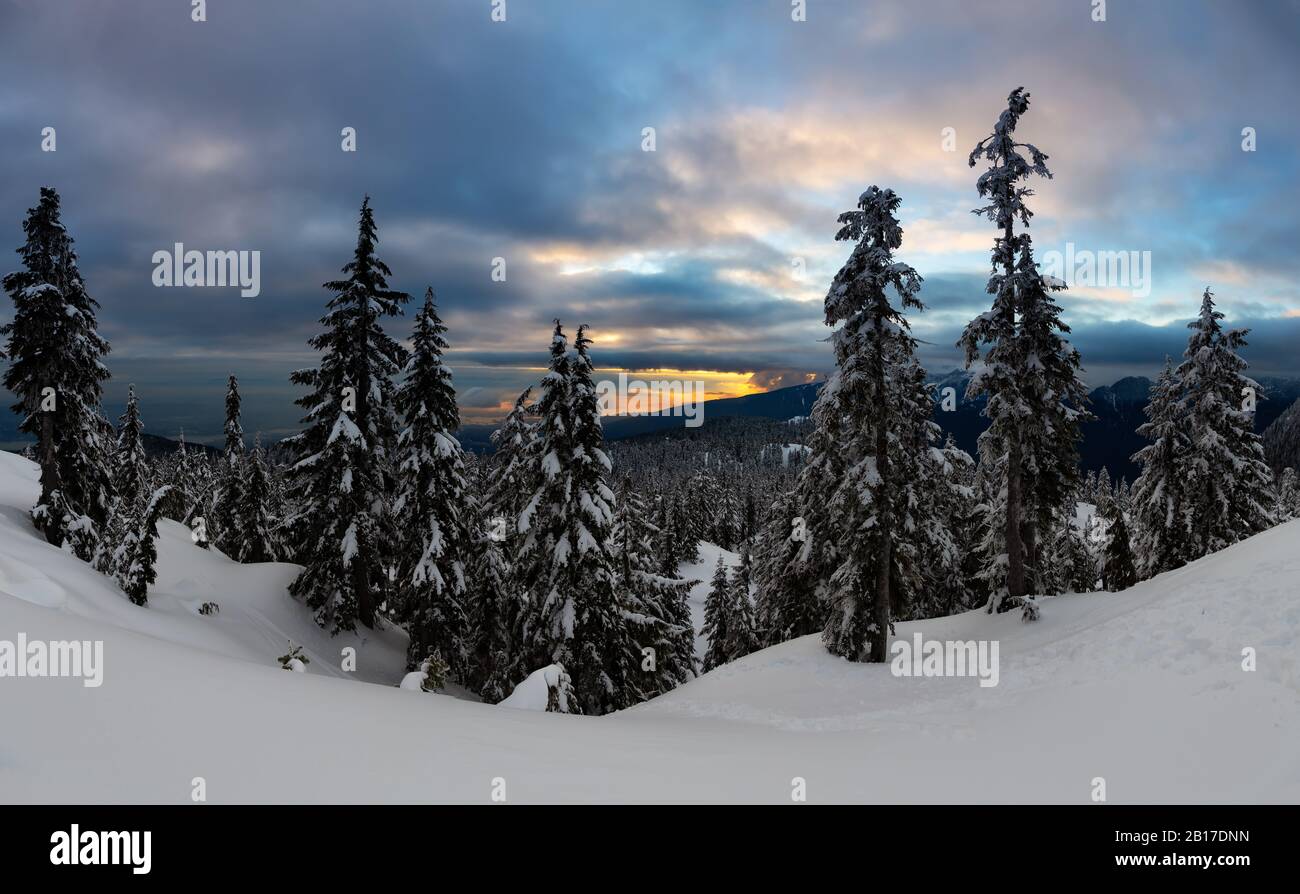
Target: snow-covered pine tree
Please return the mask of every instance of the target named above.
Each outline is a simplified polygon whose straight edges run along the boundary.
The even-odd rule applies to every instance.
[[[488,516],[483,512],[481,504],[472,503],[467,507],[471,513],[471,529],[474,533],[467,584],[473,647],[472,661],[469,673],[469,683],[488,704],[496,704],[508,696],[519,681],[527,676],[518,653],[522,620],[526,606],[525,595],[517,584],[503,542],[496,536]]]
[[[1126,589],[1137,583],[1138,575],[1131,547],[1128,529],[1121,503],[1113,499],[1107,503],[1105,518],[1107,523],[1106,542],[1102,560],[1104,589],[1113,592]]]
[[[1070,333],[1052,293],[1066,288],[1062,282],[1038,275],[1030,237],[1026,233],[1021,241],[1018,265],[1033,287],[1020,293],[1019,337],[1025,344],[1029,395],[1034,411],[1021,430],[1026,439],[1024,475],[1025,510],[1022,542],[1025,550],[1027,583],[1032,591],[1041,592],[1035,581],[1040,567],[1039,530],[1049,531],[1081,481],[1078,450],[1081,423],[1093,417],[1086,409],[1089,397],[1081,376],[1080,356],[1064,337]]]
[[[208,525],[219,548],[229,556],[235,557],[244,541],[244,533],[238,530],[241,519],[239,509],[241,502],[241,490],[245,475],[244,468],[245,445],[240,417],[241,399],[236,376],[231,374],[228,379],[228,385],[225,397],[224,450],[208,519]]]
[[[1175,374],[1181,386],[1179,413],[1191,440],[1181,466],[1191,524],[1190,559],[1201,557],[1264,530],[1272,524],[1271,471],[1265,461],[1261,440],[1254,430],[1254,401],[1263,397],[1261,386],[1243,373],[1247,363],[1236,352],[1246,345],[1247,330],[1223,330],[1220,321],[1224,315],[1214,308],[1213,294],[1206,288],[1198,318],[1187,325],[1192,331],[1183,360]]]
[[[143,428],[138,400],[132,384],[128,389],[127,405],[120,421],[116,450],[113,457],[113,501],[104,535],[98,542],[93,564],[102,572],[116,578],[122,589],[136,605],[146,605],[148,586],[155,581],[157,522],[169,491],[167,485],[154,489],[151,482],[152,474],[142,441]]]
[[[161,480],[171,487],[161,509],[162,516],[182,523],[186,523],[193,505],[193,477],[190,467],[190,460],[183,430],[179,434],[177,450],[160,462]]]
[[[519,531],[523,536],[518,556],[519,579],[529,589],[529,614],[524,625],[522,649],[528,666],[535,669],[560,662],[572,677],[579,713],[602,714],[627,706],[635,696],[627,678],[632,671],[632,646],[618,597],[608,542],[614,497],[605,481],[611,467],[604,445],[585,327],[580,327],[571,350],[558,320],[552,338],[550,367],[541,384],[535,492],[519,518]]]
[[[1056,551],[1066,566],[1065,588],[1068,592],[1081,593],[1091,592],[1096,589],[1098,560],[1093,554],[1090,542],[1086,535],[1072,524],[1063,527],[1058,536],[1061,538]]]
[[[727,652],[731,656],[729,660],[735,660],[757,650],[759,646],[750,583],[751,569],[745,564],[745,556],[742,554],[742,562],[733,568],[730,573],[731,600],[728,605],[729,616],[727,624]]]
[[[496,451],[492,455],[490,481],[484,491],[485,525],[502,544],[508,556],[513,554],[517,541],[519,517],[536,488],[538,435],[537,424],[531,417],[537,415],[531,401],[532,387],[519,394],[512,409],[500,426],[490,437]]]
[[[1133,488],[1134,522],[1133,536],[1139,575],[1143,579],[1184,565],[1191,554],[1191,533],[1192,521],[1182,478],[1184,464],[1190,448],[1188,430],[1181,409],[1181,385],[1174,372],[1168,357],[1165,368],[1151,388],[1149,400],[1145,410],[1147,420],[1136,431],[1151,442],[1131,457],[1141,466],[1141,472]]]
[[[113,458],[113,482],[115,498],[126,505],[133,506],[143,502],[146,498],[151,476],[149,464],[143,445],[143,425],[139,409],[139,402],[133,385],[129,385],[127,403],[123,414],[120,418],[116,449]]]
[[[484,494],[481,500],[467,503],[473,540],[471,566],[467,579],[473,647],[470,683],[485,701],[495,704],[508,696],[529,673],[528,658],[521,653],[522,628],[528,594],[515,572],[515,554],[522,539],[518,531],[518,520],[535,488],[537,433],[530,388],[519,395],[510,413],[490,438],[496,449],[492,457],[478,468],[479,482],[473,492]]]
[[[405,424],[398,439],[400,486],[395,511],[402,520],[403,539],[397,570],[396,612],[410,633],[409,667],[415,667],[432,649],[440,652],[455,679],[466,680],[473,646],[467,600],[466,569],[472,538],[465,506],[474,498],[467,487],[462,449],[454,434],[461,424],[451,373],[443,361],[446,328],[437,314],[433,290],[429,287],[415,321],[405,380],[394,399]]]
[[[333,630],[355,630],[357,623],[374,628],[378,607],[385,601],[389,587],[387,570],[396,538],[391,512],[393,484],[392,452],[396,435],[396,418],[391,407],[392,378],[405,364],[406,350],[381,329],[381,317],[399,315],[408,294],[388,288],[389,268],[375,254],[377,230],[367,196],[361,208],[358,237],[353,259],[342,268],[348,278],[324,284],[333,293],[321,322],[326,329],[308,341],[321,355],[319,367],[294,371],[291,381],[310,390],[296,403],[306,410],[304,431],[286,441],[297,457],[290,470],[294,514],[289,523],[294,560],[305,566],[289,590],[315,610],[318,623]]]
[[[731,641],[731,635],[728,626],[732,616],[731,604],[733,597],[733,590],[726,566],[721,555],[717,561],[705,605],[702,633],[707,640],[708,644],[703,663],[703,669],[706,673],[730,660],[728,651]]]
[[[121,531],[123,536],[114,550],[113,563],[118,583],[133,603],[143,606],[147,604],[148,587],[156,581],[157,543],[157,522],[161,515],[161,509],[170,487],[165,485],[148,494],[148,499],[140,501],[132,506],[122,506]]]
[[[23,269],[4,276],[2,285],[14,302],[14,319],[0,328],[11,363],[2,382],[18,399],[12,409],[22,417],[18,430],[37,438],[36,458],[41,467],[41,494],[33,511],[33,519],[47,541],[57,546],[65,544],[83,560],[91,560],[111,505],[110,462],[112,429],[101,410],[102,385],[110,376],[101,359],[111,350],[97,332],[97,303],[89,294],[79,270],[72,240],[60,219],[60,199],[55,189],[42,187],[38,205],[30,210],[23,226],[27,241],[18,251]]]
[[[715,526],[717,508],[721,499],[721,490],[714,475],[707,468],[699,468],[686,484],[689,497],[688,524],[688,536],[696,543],[703,541],[716,541],[717,532]]]
[[[1300,481],[1294,468],[1288,466],[1282,472],[1278,480],[1277,489],[1277,498],[1275,510],[1275,517],[1278,523],[1285,522],[1300,517]]]
[[[1114,496],[1114,488],[1107,468],[1103,467],[1099,470],[1096,482],[1096,488],[1092,498],[1095,506],[1100,510],[1109,505]]]
[[[1029,95],[1019,88],[1012,92],[992,134],[979,142],[968,157],[972,168],[981,156],[991,164],[977,181],[978,194],[990,202],[974,212],[993,221],[1002,232],[994,241],[987,292],[994,296],[992,308],[968,324],[958,344],[964,351],[968,368],[979,359],[984,364],[968,386],[967,399],[988,398],[984,413],[991,423],[980,439],[993,449],[980,451],[995,456],[1003,484],[998,501],[1004,505],[1002,541],[1005,587],[993,591],[989,611],[1013,608],[1028,592],[1027,563],[1034,563],[1038,522],[1060,504],[1076,473],[1075,451],[1085,391],[1078,378],[1079,356],[1059,334],[1068,332],[1049,293],[1061,284],[1045,282],[1034,262],[1029,234],[1015,231],[1016,220],[1026,229],[1033,214],[1024,201],[1034,190],[1019,183],[1032,175],[1050,177],[1046,155],[1031,144],[1015,142],[1014,130],[1029,106]]]
[[[675,570],[679,562],[695,563],[700,560],[699,548],[700,538],[691,520],[686,501],[678,491],[673,494],[672,513],[672,528],[677,546],[675,551],[676,561],[673,566]]]
[[[974,460],[957,446],[950,434],[942,448],[931,448],[921,455],[923,476],[918,484],[924,510],[920,515],[923,524],[912,536],[917,541],[924,584],[916,594],[915,605],[906,615],[913,618],[946,616],[975,606],[964,561],[968,551],[976,549],[975,523],[977,503]]]
[[[754,570],[757,595],[755,611],[757,632],[761,646],[770,646],[823,630],[827,621],[826,607],[817,596],[815,577],[807,571],[811,544],[807,520],[800,513],[798,496],[792,491],[778,495],[771,507],[768,521],[760,533],[756,552],[759,558]]]
[[[902,245],[902,230],[895,215],[901,201],[893,191],[872,186],[860,196],[857,210],[841,213],[836,241],[854,241],[854,250],[831,284],[825,302],[825,323],[839,327],[832,336],[837,368],[820,393],[813,415],[820,429],[836,424],[839,437],[813,442],[814,454],[799,476],[805,516],[833,515],[835,520],[819,586],[831,608],[822,640],[832,653],[855,660],[886,661],[892,605],[906,597],[895,586],[910,592],[920,571],[913,562],[917,544],[898,538],[898,532],[913,532],[926,521],[915,516],[920,507],[918,457],[938,432],[931,419],[933,403],[915,356],[916,344],[904,313],[924,308],[917,296],[922,279],[911,266],[893,260],[893,252]],[[842,475],[820,468],[819,453],[832,453]],[[898,296],[899,308],[891,304],[891,293]]]
[[[259,433],[255,438],[254,449],[242,462],[244,478],[238,492],[239,502],[234,508],[233,523],[228,530],[230,557],[242,563],[276,562],[282,551],[278,533],[279,521],[274,514],[272,488]]]
[[[714,542],[725,549],[732,550],[739,538],[740,508],[733,489],[722,485],[717,495],[712,524],[712,531]]]
[[[649,520],[648,511],[641,497],[633,490],[629,479],[625,477],[620,483],[610,535],[610,548],[614,559],[618,588],[624,608],[624,617],[635,648],[634,661],[639,661],[638,672],[630,675],[630,683],[636,688],[641,699],[653,698],[696,676],[694,628],[687,599],[693,582],[659,573],[654,544],[659,531]]]

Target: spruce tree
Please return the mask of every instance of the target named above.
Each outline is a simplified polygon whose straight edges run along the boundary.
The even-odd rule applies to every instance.
[[[244,480],[239,491],[239,501],[233,512],[234,523],[231,528],[231,557],[242,563],[277,562],[282,550],[278,533],[279,521],[274,512],[272,488],[264,451],[258,434],[252,453],[243,460]]]
[[[193,474],[190,467],[190,460],[183,430],[179,434],[177,450],[161,464],[162,474],[161,478],[169,485],[170,489],[162,507],[162,516],[174,520],[183,524],[187,522],[193,507]]]
[[[14,302],[14,319],[0,329],[11,363],[2,382],[18,399],[12,409],[21,416],[19,430],[36,438],[36,458],[41,467],[41,494],[31,516],[47,542],[61,547],[65,542],[82,560],[90,560],[111,506],[109,461],[112,430],[101,410],[102,385],[110,376],[102,361],[110,346],[97,332],[97,302],[89,295],[78,267],[73,241],[60,219],[60,201],[56,190],[42,187],[38,205],[30,210],[23,226],[27,241],[18,251],[23,269],[4,276],[2,285]]]
[[[1261,440],[1254,430],[1254,400],[1263,398],[1261,386],[1243,373],[1247,363],[1236,352],[1246,345],[1247,330],[1223,330],[1220,321],[1224,315],[1214,308],[1213,294],[1206,288],[1199,316],[1187,326],[1192,331],[1183,360],[1175,373],[1182,390],[1178,409],[1191,441],[1181,464],[1191,522],[1190,558],[1198,558],[1264,530],[1272,524],[1271,471],[1264,459]]]
[[[1105,589],[1114,592],[1133,586],[1138,580],[1137,571],[1131,547],[1128,530],[1121,504],[1116,500],[1111,500],[1107,507],[1105,517],[1107,524],[1107,536],[1103,559],[1103,580]]]
[[[515,555],[522,539],[518,532],[519,518],[535,486],[537,437],[530,388],[521,393],[501,426],[490,436],[496,452],[480,468],[481,485],[475,491],[484,495],[481,501],[470,503],[473,556],[468,580],[471,627],[474,641],[471,683],[485,701],[493,704],[503,700],[533,669],[521,651],[527,592],[516,572]]]
[[[522,624],[526,607],[525,595],[516,582],[503,542],[496,537],[479,505],[470,504],[471,511],[475,510],[470,570],[467,576],[473,649],[469,682],[486,703],[495,704],[506,698],[527,674],[521,666],[519,651]]]
[[[733,661],[759,649],[754,610],[749,581],[749,570],[743,563],[731,569],[729,581],[731,597],[728,603],[727,637],[726,650]]]
[[[466,569],[472,537],[465,508],[470,499],[461,447],[454,434],[460,423],[451,372],[442,360],[447,345],[431,287],[426,290],[424,304],[416,316],[405,380],[396,395],[396,406],[405,423],[398,440],[400,488],[395,510],[402,521],[403,538],[398,567],[397,612],[410,634],[409,666],[414,667],[434,649],[442,655],[455,678],[466,680],[473,646],[467,600]]]
[[[705,602],[704,623],[702,631],[708,642],[703,664],[703,669],[706,673],[730,660],[728,649],[731,644],[731,635],[728,626],[732,616],[731,604],[733,597],[733,591],[726,567],[721,556],[716,564],[708,595]]]
[[[1285,522],[1300,517],[1300,482],[1297,478],[1296,469],[1287,466],[1283,471],[1278,481],[1277,490],[1277,499],[1275,509],[1275,517],[1279,523]]]
[[[816,581],[807,569],[812,546],[807,520],[800,513],[798,496],[792,491],[778,495],[771,508],[768,521],[761,531],[756,552],[760,558],[754,569],[757,597],[755,610],[757,632],[761,646],[770,646],[823,630],[827,622],[827,610],[816,594]]]
[[[1175,374],[1167,357],[1165,368],[1151,388],[1149,401],[1145,410],[1147,420],[1136,431],[1151,442],[1131,457],[1142,467],[1132,493],[1135,516],[1134,540],[1140,577],[1145,578],[1179,567],[1185,563],[1191,554],[1192,519],[1182,476],[1190,445],[1187,427],[1181,411],[1181,385]]]
[[[156,581],[156,565],[158,557],[156,543],[158,535],[157,524],[169,487],[165,485],[148,494],[148,498],[131,506],[122,506],[121,530],[123,534],[114,551],[113,563],[119,585],[133,603],[143,606],[147,604],[148,587]]]
[[[1049,281],[1039,273],[1028,232],[1016,232],[1017,221],[1026,229],[1033,214],[1024,202],[1034,191],[1020,182],[1032,175],[1050,177],[1046,155],[1031,144],[1016,142],[1013,132],[1029,106],[1029,95],[1019,88],[1012,92],[992,134],[979,142],[968,157],[973,168],[981,156],[991,164],[977,181],[977,192],[990,203],[974,211],[994,222],[1001,232],[994,242],[987,292],[993,296],[992,308],[969,323],[957,345],[964,349],[967,367],[981,359],[984,367],[971,379],[967,399],[988,398],[983,412],[991,424],[981,436],[982,450],[994,458],[1001,483],[1001,558],[997,563],[1005,567],[1005,583],[992,593],[988,609],[1002,611],[1019,604],[1029,591],[1038,543],[1037,530],[1064,501],[1077,476],[1076,448],[1086,395],[1079,377],[1079,357],[1061,335],[1069,332],[1051,295],[1062,284]]]
[[[688,601],[693,582],[658,573],[654,543],[659,531],[650,523],[645,505],[626,476],[620,483],[610,535],[610,547],[614,560],[619,594],[624,607],[624,616],[635,650],[633,660],[640,663],[629,679],[641,699],[651,698],[693,678],[696,674],[695,637]]]
[[[310,390],[296,402],[305,410],[304,431],[286,441],[297,456],[290,473],[295,513],[289,523],[295,561],[305,566],[289,590],[315,610],[318,623],[335,631],[375,626],[377,610],[387,597],[391,546],[397,539],[391,513],[394,473],[392,454],[396,433],[396,419],[391,406],[392,378],[404,365],[406,350],[381,329],[381,318],[399,315],[408,294],[388,288],[389,268],[376,255],[377,229],[367,196],[361,208],[358,237],[353,259],[342,268],[348,278],[324,284],[332,294],[321,322],[325,330],[308,341],[321,355],[319,367],[294,371],[291,381]]]
[[[854,249],[830,286],[825,302],[826,324],[839,327],[832,337],[837,369],[820,393],[813,417],[822,430],[834,424],[839,432],[814,444],[814,455],[800,475],[805,515],[834,515],[832,539],[820,583],[831,609],[822,640],[831,652],[853,660],[886,661],[892,606],[898,602],[919,585],[915,543],[902,540],[896,532],[915,530],[926,521],[915,516],[919,505],[919,462],[938,431],[931,418],[932,405],[905,312],[924,308],[917,296],[922,279],[912,267],[894,260],[893,252],[902,245],[902,230],[895,215],[901,201],[893,191],[872,186],[860,196],[857,210],[840,214],[837,241],[854,241]],[[819,453],[831,453],[842,474],[819,468]],[[899,308],[891,304],[891,294],[898,295]]]
[[[230,557],[236,557],[245,536],[238,529],[241,519],[239,509],[242,500],[241,489],[245,477],[244,466],[245,447],[240,417],[241,401],[236,377],[232,373],[229,377],[225,398],[224,449],[217,483],[208,520],[209,527],[213,528],[218,547]]]
[[[606,482],[611,467],[604,445],[585,327],[579,327],[572,349],[557,320],[552,340],[549,372],[542,378],[535,473],[536,489],[520,517],[519,579],[529,590],[529,613],[523,628],[523,651],[532,670],[560,662],[573,679],[578,713],[601,714],[627,706],[635,696],[629,685],[633,649],[618,597],[608,540],[614,497]]]

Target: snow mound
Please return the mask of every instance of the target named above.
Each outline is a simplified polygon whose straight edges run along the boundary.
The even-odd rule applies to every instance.
[[[192,778],[202,775],[213,803],[490,803],[495,778],[508,779],[511,802],[790,802],[792,778],[804,777],[810,802],[1089,803],[1093,778],[1104,777],[1111,803],[1294,803],[1300,800],[1300,587],[1300,520],[1125,591],[1045,598],[1039,623],[977,613],[898,625],[896,637],[1000,642],[999,685],[985,689],[972,677],[897,677],[887,665],[859,665],[829,656],[813,636],[754,653],[641,706],[603,718],[486,706],[459,698],[412,698],[400,689],[406,640],[396,629],[330,638],[284,589],[297,569],[287,564],[240,565],[194,546],[181,525],[162,526],[160,579],[147,608],[133,606],[110,581],[38,537],[26,514],[36,495],[35,467],[16,456],[0,455],[0,640],[102,640],[102,686],[86,688],[78,679],[0,678],[0,803],[189,803]],[[276,660],[290,640],[311,658],[306,673],[283,673]],[[718,556],[735,557],[706,543],[688,575],[706,581]],[[341,670],[340,651],[356,648],[356,673]],[[198,616],[203,601],[219,602],[219,615]],[[1243,670],[1243,651],[1253,654],[1256,670]],[[518,696],[536,705],[535,685]]]
[[[550,691],[560,685],[560,680],[564,671],[560,665],[553,664],[533,672],[523,681],[517,685],[509,696],[500,702],[500,706],[514,709],[546,712]]]

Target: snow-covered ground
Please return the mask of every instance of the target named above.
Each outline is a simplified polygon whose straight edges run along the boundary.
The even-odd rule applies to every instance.
[[[146,609],[133,606],[106,579],[38,539],[25,514],[36,493],[36,467],[12,455],[0,455],[0,640],[103,640],[103,686],[88,689],[77,679],[0,678],[0,802],[189,802],[194,777],[204,777],[209,802],[488,802],[500,776],[509,802],[789,802],[793,777],[805,778],[809,802],[1089,802],[1094,777],[1104,777],[1110,802],[1300,802],[1300,522],[1291,523],[1128,591],[1046,598],[1039,623],[977,613],[898,626],[899,638],[990,639],[1000,642],[999,686],[982,689],[974,678],[908,678],[830,657],[812,636],[759,652],[635,709],[599,719],[522,711],[399,688],[405,642],[399,630],[329,638],[285,591],[293,565],[241,566],[192,546],[182,526],[163,523],[159,583]],[[311,658],[305,674],[286,673],[275,663],[292,639]],[[719,550],[709,547],[687,574],[703,580],[693,600],[701,602]],[[357,649],[356,673],[340,669],[340,651]],[[1241,669],[1244,648],[1257,650],[1257,671]],[[218,601],[220,615],[199,616],[199,604]]]

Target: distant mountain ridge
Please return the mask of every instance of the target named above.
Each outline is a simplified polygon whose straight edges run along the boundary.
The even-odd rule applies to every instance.
[[[1130,457],[1147,443],[1136,431],[1146,420],[1144,411],[1152,381],[1144,376],[1125,377],[1110,385],[1099,387],[1090,392],[1090,410],[1096,418],[1083,424],[1079,458],[1084,471],[1107,469],[1112,479],[1135,480],[1140,470]],[[809,415],[823,382],[813,382],[745,396],[704,402],[704,425],[714,418],[730,416],[749,416],[783,420]],[[936,405],[935,419],[945,434],[951,434],[960,447],[975,456],[978,437],[988,425],[982,414],[984,400],[967,401],[964,396],[972,374],[956,369],[928,378],[936,386],[942,404],[943,388],[954,388],[957,406],[949,412]],[[1257,379],[1264,392],[1256,410],[1256,430],[1262,432],[1300,397],[1300,379],[1262,377]],[[633,417],[609,417],[604,420],[606,439],[617,440],[683,425],[682,417],[653,415]],[[495,426],[468,427],[482,430],[482,445],[490,451],[488,436]]]
[[[1106,468],[1113,480],[1134,480],[1140,471],[1130,457],[1147,443],[1136,431],[1146,420],[1144,410],[1152,381],[1144,376],[1124,378],[1090,392],[1090,409],[1096,418],[1082,425],[1081,466],[1086,472]],[[1256,410],[1256,430],[1264,434],[1268,459],[1275,469],[1300,464],[1300,379],[1259,377],[1263,393]],[[809,416],[823,382],[817,381],[734,398],[725,398],[703,402],[703,421],[725,417],[756,417],[781,421]],[[954,388],[957,402],[955,410],[945,411],[937,404],[935,418],[945,434],[951,434],[958,446],[975,456],[978,438],[988,423],[981,414],[984,400],[969,401],[964,398],[972,374],[956,369],[929,377],[942,403],[945,388]],[[683,426],[682,416],[656,415],[603,418],[605,438],[615,441]],[[465,448],[478,453],[491,453],[490,436],[497,425],[464,425],[456,434]],[[146,452],[154,457],[175,451],[178,441],[147,433],[144,437]],[[219,456],[220,448],[190,443],[188,448]],[[283,460],[272,445],[273,457]]]

